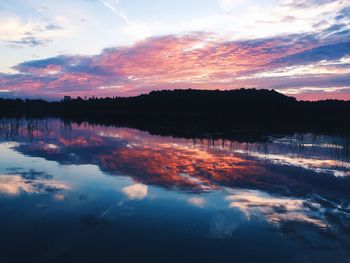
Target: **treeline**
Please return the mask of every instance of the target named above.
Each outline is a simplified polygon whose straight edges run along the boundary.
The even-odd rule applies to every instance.
[[[67,96],[59,102],[49,102],[42,100],[0,99],[0,115],[7,116],[45,117],[51,116],[84,121],[104,123],[112,123],[137,125],[178,126],[191,128],[195,126],[206,126],[212,129],[232,129],[238,127],[262,128],[269,127],[284,129],[315,129],[345,131],[350,131],[350,101],[328,100],[313,102],[298,101],[294,98],[286,96],[273,90],[244,89],[224,91],[190,90],[154,91],[148,94],[131,97],[97,98],[84,99],[80,98],[73,99]]]

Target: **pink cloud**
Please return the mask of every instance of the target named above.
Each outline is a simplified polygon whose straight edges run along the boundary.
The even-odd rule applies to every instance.
[[[19,71],[18,75],[0,74],[0,89],[14,91],[23,96],[39,96],[59,98],[67,94],[75,96],[102,96],[134,95],[158,89],[190,88],[207,89],[226,89],[246,87],[269,88],[277,88],[282,91],[291,86],[306,86],[301,81],[307,82],[309,86],[314,82],[321,87],[327,86],[350,85],[349,83],[337,79],[344,79],[344,74],[322,75],[310,74],[296,80],[293,76],[279,77],[269,76],[268,78],[254,77],[256,73],[269,71],[300,63],[300,58],[306,53],[304,63],[312,63],[323,58],[317,50],[321,48],[327,59],[337,58],[348,55],[350,50],[346,49],[337,52],[327,49],[327,42],[316,40],[314,36],[296,35],[255,40],[230,42],[217,38],[213,34],[196,33],[187,35],[155,37],[147,39],[137,43],[132,46],[107,49],[97,56],[62,56],[41,60],[24,62],[13,68]],[[326,98],[334,96],[338,98],[348,98],[347,93],[328,92],[324,94],[319,90],[315,92],[303,92],[301,98]],[[322,79],[322,85],[318,84]]]

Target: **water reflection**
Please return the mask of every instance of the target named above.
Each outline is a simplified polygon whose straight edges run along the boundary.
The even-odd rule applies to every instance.
[[[16,175],[0,175],[0,193],[3,193],[11,195],[17,195],[23,191],[27,193],[38,193],[44,191],[56,191],[68,188],[65,185],[61,183],[53,181],[33,180],[24,179],[20,176]]]
[[[225,198],[230,202],[229,205],[232,208],[238,208],[248,219],[254,216],[263,217],[271,223],[278,224],[290,221],[294,221],[311,224],[323,228],[327,228],[325,217],[321,210],[321,205],[313,200],[306,200],[294,198],[278,197],[257,191],[248,190],[242,191],[232,191],[233,193]]]
[[[130,200],[139,200],[144,199],[147,195],[148,187],[147,185],[139,184],[138,183],[130,186],[125,187],[122,189],[123,193],[125,193]]]
[[[195,228],[206,228],[204,235],[208,240],[223,239],[229,244],[239,247],[234,235],[237,231],[248,239],[251,226],[263,236],[271,237],[271,227],[275,233],[283,234],[277,237],[283,245],[293,243],[294,248],[303,249],[307,260],[325,262],[336,253],[340,262],[349,262],[350,234],[350,170],[349,139],[345,137],[319,136],[312,134],[297,134],[285,136],[269,136],[257,142],[187,139],[154,136],[138,130],[62,122],[56,119],[34,120],[2,119],[0,123],[0,153],[3,157],[0,164],[0,196],[51,195],[53,200],[62,204],[64,210],[74,206],[78,210],[70,213],[75,214],[81,209],[88,214],[93,212],[93,216],[80,215],[82,223],[115,222],[135,226],[137,220],[149,220],[167,228],[177,227],[182,234],[182,238],[186,235],[195,235]],[[331,251],[319,259],[310,249],[310,245],[317,251],[322,248]],[[136,225],[145,232],[150,223],[140,223]],[[197,226],[190,230],[184,225],[191,225],[197,215]],[[273,253],[276,257],[270,256],[270,262],[278,262],[277,256],[267,248],[265,253]],[[296,258],[288,257],[290,262],[300,262],[300,255]],[[126,223],[122,223],[125,217],[134,219]],[[86,207],[78,208],[83,202],[90,204]],[[159,236],[168,231],[158,229]],[[163,210],[172,217],[161,214]],[[270,241],[270,247],[278,246]],[[257,262],[252,259],[244,262]],[[203,255],[203,259],[210,259]]]

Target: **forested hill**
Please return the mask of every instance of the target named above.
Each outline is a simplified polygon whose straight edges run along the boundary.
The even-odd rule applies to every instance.
[[[73,99],[66,96],[61,102],[49,102],[42,100],[0,99],[0,115],[53,116],[61,116],[85,119],[92,118],[96,119],[113,120],[137,118],[156,118],[171,121],[188,120],[193,121],[200,120],[225,122],[225,125],[236,123],[272,123],[283,125],[307,125],[316,124],[320,126],[334,125],[347,126],[350,122],[350,101],[328,100],[313,102],[298,101],[294,98],[286,96],[273,90],[266,90],[246,89],[222,91],[214,90],[174,90],[154,91],[148,94],[131,97],[97,98],[84,99],[80,98]]]

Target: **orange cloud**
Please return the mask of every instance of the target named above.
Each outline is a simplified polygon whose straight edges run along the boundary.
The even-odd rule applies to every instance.
[[[44,60],[30,61],[22,63],[13,68],[19,71],[17,75],[0,74],[0,89],[15,92],[20,95],[32,96],[61,97],[67,94],[75,96],[101,96],[134,95],[158,89],[193,88],[206,89],[226,89],[246,87],[269,88],[277,88],[282,91],[291,87],[305,87],[305,83],[322,88],[338,86],[350,86],[347,70],[339,70],[347,63],[350,50],[344,43],[329,44],[330,40],[321,40],[313,35],[295,35],[253,40],[228,41],[209,33],[195,33],[186,35],[154,37],[138,42],[132,46],[106,49],[100,55],[90,56],[60,56]],[[348,90],[341,93],[327,92],[327,96],[335,96],[339,98],[347,98]],[[305,97],[315,95],[318,99],[326,95],[316,92],[308,91]],[[291,67],[296,74],[289,74]],[[321,64],[317,61],[329,61]],[[298,67],[305,69],[298,71]],[[323,67],[321,71],[316,67]]]

